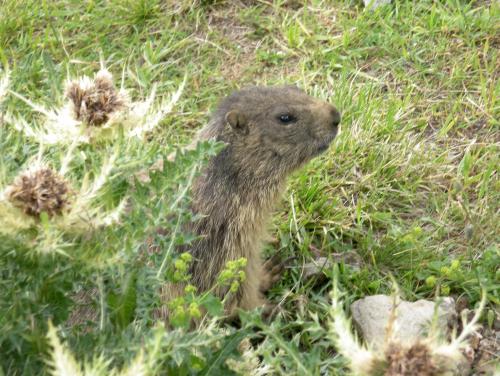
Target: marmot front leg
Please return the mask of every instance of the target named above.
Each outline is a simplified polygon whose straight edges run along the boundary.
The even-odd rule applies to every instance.
[[[252,309],[264,306],[268,303],[261,290],[261,286],[262,280],[265,276],[264,269],[260,259],[257,257],[247,259],[247,265],[245,270],[246,278],[240,288],[241,298],[237,307],[247,310],[252,310]]]
[[[276,254],[265,261],[263,265],[263,273],[260,285],[260,290],[263,294],[267,292],[281,277],[284,270],[285,265],[288,260],[282,261],[280,255]]]
[[[237,307],[247,310],[258,308],[263,308],[263,314],[266,318],[271,315],[275,308],[275,305],[268,301],[264,294],[272,286],[279,280],[284,269],[285,264],[277,254],[262,264],[259,257],[249,258],[246,270],[246,280],[242,283],[241,290],[241,299]]]

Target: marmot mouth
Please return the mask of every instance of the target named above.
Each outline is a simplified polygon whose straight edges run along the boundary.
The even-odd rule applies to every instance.
[[[318,153],[322,153],[328,149],[330,145],[330,143],[322,143],[324,144],[320,144],[317,149]]]
[[[318,153],[322,153],[328,149],[334,139],[336,135],[337,134],[334,134],[327,136],[325,140],[323,140],[317,144],[317,151]]]

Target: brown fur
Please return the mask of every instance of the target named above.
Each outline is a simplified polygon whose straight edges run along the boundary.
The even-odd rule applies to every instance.
[[[205,216],[191,225],[190,230],[201,238],[187,249],[192,254],[194,261],[191,268],[192,283],[202,292],[212,287],[226,262],[243,257],[247,258],[246,277],[239,291],[230,301],[227,308],[228,313],[233,313],[236,308],[249,310],[267,304],[262,292],[268,288],[272,277],[263,266],[260,253],[266,233],[267,222],[285,187],[286,179],[289,174],[328,148],[336,134],[340,116],[337,110],[331,105],[311,97],[295,87],[250,87],[234,93],[221,103],[209,122],[198,134],[197,140],[205,140],[214,138],[227,144],[225,148],[213,158],[193,186],[193,211]],[[164,297],[168,301],[181,293],[182,288],[167,285]],[[280,116],[286,114],[293,117],[296,121],[288,123],[280,122]],[[227,292],[220,288],[216,293],[221,297]]]

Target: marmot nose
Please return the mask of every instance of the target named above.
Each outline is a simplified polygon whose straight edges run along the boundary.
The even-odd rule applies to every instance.
[[[341,120],[341,115],[339,111],[333,107],[332,106],[330,111],[331,113],[331,119],[332,117],[331,123],[334,128],[336,128],[339,124]]]

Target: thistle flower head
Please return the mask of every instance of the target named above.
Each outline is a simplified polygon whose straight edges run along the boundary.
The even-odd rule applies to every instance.
[[[409,346],[404,346],[397,342],[393,342],[388,345],[385,350],[385,371],[384,375],[391,376],[417,375],[426,376],[433,376],[441,374],[439,368],[434,359],[432,351],[426,343],[422,342],[418,342],[414,343]]]
[[[122,91],[118,91],[114,85],[111,73],[105,69],[101,69],[95,76],[94,81],[86,77],[68,82],[65,94],[70,101],[70,106],[75,119],[91,126],[100,126],[107,122],[112,114],[123,109],[127,106],[127,101],[126,94]]]
[[[23,210],[25,214],[38,218],[42,212],[47,213],[49,217],[62,214],[63,210],[67,208],[69,190],[68,185],[62,177],[51,169],[46,167],[43,167],[32,171],[28,171],[18,176],[8,190],[7,196],[13,205]]]
[[[114,224],[120,221],[129,201],[128,196],[123,198],[114,208],[105,208],[101,200],[103,191],[108,186],[109,176],[115,165],[117,154],[116,150],[99,168],[97,175],[87,171],[80,182],[75,180],[67,173],[74,155],[74,148],[70,148],[62,159],[61,168],[56,172],[43,161],[40,153],[37,159],[30,161],[31,167],[22,170],[13,181],[5,182],[0,178],[0,233],[8,235],[17,234],[30,228],[38,230],[23,234],[28,237],[36,236],[36,242],[28,242],[37,245],[36,251],[46,253],[54,251],[64,253],[61,248],[64,244],[64,235],[76,235]],[[43,213],[47,214],[49,220],[45,223],[39,221]]]

